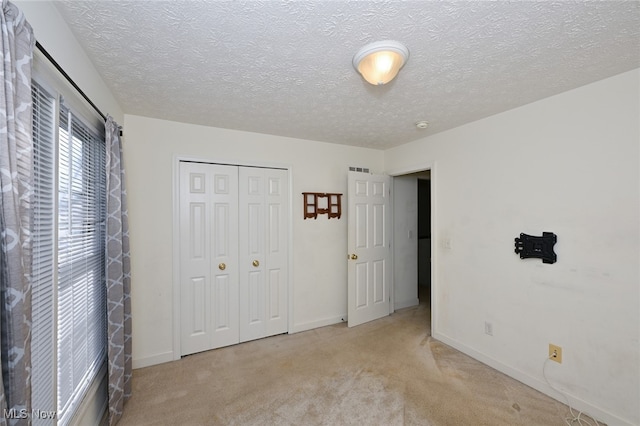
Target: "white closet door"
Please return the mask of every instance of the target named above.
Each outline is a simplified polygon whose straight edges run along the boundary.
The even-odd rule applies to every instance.
[[[287,284],[288,280],[287,255],[288,238],[287,230],[289,207],[287,170],[240,167],[239,197],[240,213],[239,235],[240,291],[240,341],[242,342],[287,332]]]
[[[239,342],[239,299],[238,276],[239,272],[237,232],[238,226],[238,171],[236,166],[229,166],[180,162],[180,241],[181,351],[183,355],[234,344]]]

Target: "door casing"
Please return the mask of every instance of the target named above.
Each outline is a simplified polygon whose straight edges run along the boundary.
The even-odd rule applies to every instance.
[[[253,167],[270,168],[287,170],[288,178],[288,192],[292,195],[292,167],[287,164],[283,164],[248,162],[241,162],[218,159],[184,156],[175,156],[173,163],[173,195],[172,199],[173,213],[173,296],[172,314],[173,318],[173,347],[170,359],[178,361],[181,357],[181,305],[180,272],[180,191],[180,162],[184,161],[211,164],[226,165],[242,167]],[[287,332],[291,332],[293,328],[293,292],[292,288],[293,266],[293,221],[289,219],[288,228],[288,274],[289,278],[287,286],[288,295],[287,306],[288,317]],[[289,202],[289,217],[293,218],[293,202]]]
[[[429,162],[416,165],[407,168],[395,169],[386,172],[393,178],[399,176],[426,171],[430,171],[431,193],[431,285],[431,331],[432,335],[439,330],[438,325],[438,279],[438,252],[437,247],[439,239],[437,221],[437,212],[436,208],[437,202],[437,184],[438,180],[437,167],[437,162]],[[391,309],[393,312],[395,285],[392,290]],[[398,219],[392,207],[392,225]],[[395,268],[394,250],[392,250],[392,268]]]

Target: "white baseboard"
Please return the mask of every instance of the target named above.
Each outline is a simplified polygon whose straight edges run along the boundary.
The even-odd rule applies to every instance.
[[[321,320],[298,324],[293,325],[293,329],[288,331],[291,334],[306,331],[317,328],[335,324],[347,321],[347,315],[345,315],[336,317],[323,319]]]
[[[174,358],[174,353],[172,351],[141,358],[134,358],[132,361],[132,368],[137,369],[151,366],[173,361],[180,358]],[[289,330],[289,334],[292,334],[317,328],[335,324],[347,321],[346,313],[345,315],[301,324],[293,325],[293,329]]]
[[[521,371],[513,368],[496,360],[469,347],[456,340],[436,331],[432,331],[432,337],[489,366],[533,388],[566,405],[566,400],[556,391],[544,382]],[[572,407],[601,422],[611,425],[630,426],[634,426],[634,424],[594,405],[570,394],[563,392],[564,396],[568,399]]]
[[[394,309],[397,310],[413,306],[419,305],[419,300],[420,299],[416,298],[415,299],[405,300],[407,301],[395,302],[394,305]]]
[[[135,369],[151,366],[164,363],[169,362],[174,360],[174,355],[172,351],[163,353],[147,357],[135,359],[135,357],[132,361],[132,368]]]

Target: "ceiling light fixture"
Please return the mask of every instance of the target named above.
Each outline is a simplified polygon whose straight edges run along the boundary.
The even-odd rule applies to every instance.
[[[371,43],[361,48],[353,57],[353,66],[363,77],[369,83],[375,85],[383,85],[393,80],[400,70],[408,60],[409,52],[407,48],[402,44],[396,41],[390,40]]]
[[[419,129],[425,129],[429,126],[429,122],[424,120],[423,121],[419,121],[415,123],[415,126]]]

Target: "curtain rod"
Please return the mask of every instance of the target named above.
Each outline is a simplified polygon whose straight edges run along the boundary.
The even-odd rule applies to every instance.
[[[51,63],[56,69],[74,88],[94,109],[103,119],[106,123],[107,117],[100,110],[91,100],[80,88],[75,82],[64,70],[50,54],[44,48],[37,40],[36,42],[36,46],[40,51]],[[120,130],[120,134],[122,137],[122,130]]]

